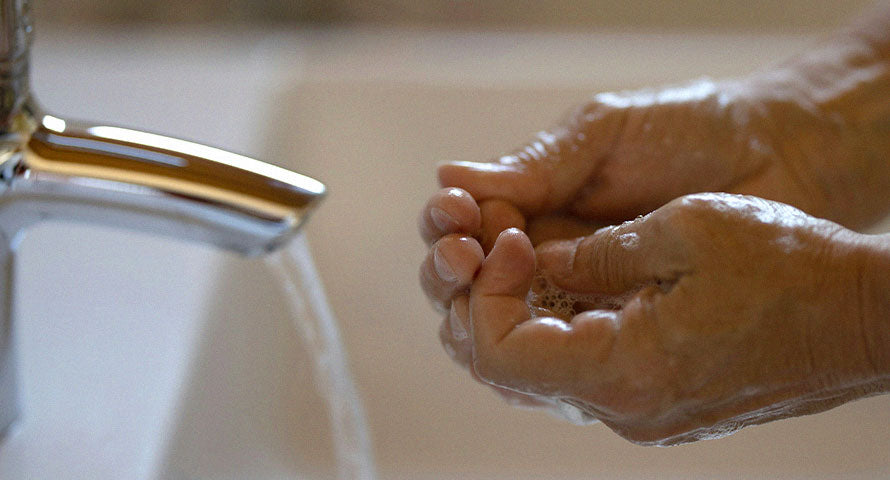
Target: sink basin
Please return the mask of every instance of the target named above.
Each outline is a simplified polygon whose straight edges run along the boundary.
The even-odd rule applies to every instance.
[[[437,343],[437,318],[417,287],[416,269],[425,252],[415,232],[415,214],[435,186],[433,167],[441,159],[473,160],[493,156],[519,143],[594,91],[678,81],[705,73],[716,77],[738,74],[801,48],[810,39],[799,35],[500,34],[357,30],[311,30],[271,33],[200,31],[55,31],[42,26],[32,56],[40,100],[62,115],[94,118],[200,141],[278,162],[326,182],[331,194],[306,226],[310,244],[344,336],[360,392],[364,397],[382,479],[683,478],[886,478],[890,397],[864,400],[818,415],[751,428],[725,439],[669,449],[635,448],[601,426],[573,427],[542,414],[511,409],[452,365]],[[90,226],[48,223],[29,233],[18,259],[17,332],[25,410],[12,436],[0,445],[0,478],[130,479],[331,478],[331,451],[325,408],[312,383],[310,363],[289,323],[282,294],[263,265],[192,244]]]
[[[310,363],[288,318],[282,293],[260,261],[250,261],[202,246],[111,229],[49,222],[28,232],[17,259],[16,325],[23,409],[18,422],[0,446],[0,478],[120,479],[199,478],[329,478],[332,463],[325,407],[313,386]],[[194,140],[258,156],[264,154],[266,116],[274,85],[294,71],[279,64],[281,50],[268,48],[269,34],[223,34],[212,31],[108,31],[84,33],[41,27],[33,53],[33,77],[42,102],[70,118],[92,118]]]

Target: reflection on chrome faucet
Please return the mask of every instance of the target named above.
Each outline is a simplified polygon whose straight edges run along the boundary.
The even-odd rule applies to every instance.
[[[203,241],[248,255],[273,250],[291,237],[311,206],[324,191],[324,186],[318,181],[244,156],[173,138],[110,126],[83,126],[48,115],[29,111],[23,123],[36,123],[34,129],[20,136],[25,140],[3,164],[0,203],[0,227],[12,237],[29,224],[41,219],[59,217],[105,223]]]
[[[0,375],[0,431],[5,430],[17,415],[14,351],[12,341],[13,255],[25,229],[36,222],[55,218],[100,223],[204,242],[247,255],[254,255],[276,249],[291,239],[325,191],[324,185],[314,179],[234,153],[178,139],[116,127],[79,124],[46,114],[37,106],[28,89],[28,51],[31,33],[28,0],[0,0],[2,23],[0,34],[0,238]]]

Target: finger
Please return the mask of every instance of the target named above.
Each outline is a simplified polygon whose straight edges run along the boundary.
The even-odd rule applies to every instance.
[[[511,203],[501,200],[494,200],[480,202],[479,207],[481,214],[481,228],[480,241],[484,252],[489,253],[500,233],[510,228],[516,228],[520,230],[525,230],[526,226],[526,222],[525,218],[519,210]]]
[[[575,115],[569,123],[547,132],[540,132],[535,139],[526,146],[490,162],[452,162],[441,164],[438,170],[439,183],[443,186],[458,186],[465,189],[478,201],[496,198],[508,201],[527,213],[534,214],[555,210],[569,202],[594,171],[596,167],[598,154],[588,142],[590,136],[585,133],[589,127]]]
[[[655,214],[616,226],[603,228],[586,237],[570,240],[548,242],[538,247],[537,252],[540,270],[545,277],[559,287],[573,292],[618,295],[636,290],[645,285],[673,282],[686,271],[682,245],[669,235],[661,235],[660,219]]]
[[[470,326],[469,321],[469,299],[468,295],[458,295],[453,300],[449,311],[448,320],[452,334],[455,340],[464,342],[468,345],[470,344],[469,337]]]
[[[558,336],[576,331],[578,337],[592,334],[599,337],[601,333],[613,331],[618,323],[615,311],[597,311],[585,312],[573,318],[570,324],[554,318],[532,318],[526,300],[535,271],[535,254],[527,237],[515,228],[503,232],[498,238],[494,248],[482,264],[470,292],[470,324],[474,345],[487,350],[494,349],[509,336],[523,332],[541,332],[542,338]]]
[[[614,310],[590,310],[575,315],[571,321],[574,342],[587,344],[588,357],[603,365],[608,359],[622,320],[622,312]]]
[[[470,291],[470,331],[473,347],[473,367],[477,375],[488,383],[518,391],[537,394],[552,394],[551,383],[547,378],[547,371],[558,367],[544,361],[549,354],[547,343],[559,344],[567,324],[555,319],[532,319],[525,299],[530,288],[535,271],[534,251],[527,236],[517,229],[508,229],[501,233],[492,250],[483,263]],[[537,324],[548,324],[541,337],[532,341],[512,339],[521,326],[526,330]]]
[[[484,258],[482,248],[475,239],[457,234],[451,234],[443,237],[434,244],[421,266],[420,273],[421,287],[437,308],[445,310],[449,306],[452,298],[460,292],[467,290]]]
[[[480,378],[471,366],[472,354],[472,346],[467,333],[469,325],[469,300],[467,295],[460,295],[453,300],[452,306],[440,332],[443,343],[448,343],[446,349],[456,362],[469,370],[473,379],[491,388],[505,401],[513,406],[528,408],[549,407],[553,402],[533,395],[527,394],[495,385],[491,385]]]
[[[555,214],[535,217],[529,221],[525,230],[531,240],[533,245],[539,245],[547,241],[556,240],[563,240],[587,236],[592,234],[605,225],[601,222],[595,222],[584,220],[576,216]],[[484,215],[483,217],[483,233],[484,231]]]
[[[455,298],[451,308],[440,326],[439,337],[443,347],[452,359],[459,365],[472,371],[471,365],[472,359],[472,345],[469,339],[467,332],[462,325],[461,319],[456,317],[460,315],[467,316],[468,299],[466,295],[462,295]],[[464,311],[460,312],[463,307]]]
[[[465,295],[458,295],[452,302],[451,309],[440,327],[440,340],[445,350],[454,361],[469,371],[473,379],[490,388],[505,401],[512,406],[523,408],[545,408],[550,407],[552,402],[546,399],[489,384],[477,376],[472,366],[472,346],[468,336],[469,320],[469,298]]]
[[[459,188],[444,188],[435,193],[427,202],[421,212],[418,223],[422,238],[430,245],[442,236],[453,233],[461,233],[473,236],[479,232],[481,218],[479,208],[475,200],[466,191]]]
[[[517,230],[506,230],[498,239],[493,249],[481,266],[470,292],[470,322],[473,341],[473,365],[478,375],[490,383],[525,392],[546,395],[573,395],[578,388],[595,388],[590,379],[596,368],[606,364],[621,325],[621,311],[586,311],[567,322],[551,317],[532,318],[525,300],[534,274],[534,255],[527,237]]]

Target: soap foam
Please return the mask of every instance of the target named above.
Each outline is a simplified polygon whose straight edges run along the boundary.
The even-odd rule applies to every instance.
[[[626,298],[621,297],[593,294],[587,294],[571,292],[558,287],[546,278],[541,272],[537,272],[533,280],[531,288],[527,296],[526,300],[532,315],[540,317],[547,316],[556,317],[568,322],[576,315],[585,311],[599,309],[607,309],[612,310],[621,308]]]

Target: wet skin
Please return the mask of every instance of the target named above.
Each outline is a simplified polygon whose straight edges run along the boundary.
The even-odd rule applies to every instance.
[[[441,165],[437,174],[444,189],[432,195],[420,216],[420,231],[431,250],[421,266],[421,287],[445,317],[439,333],[447,352],[475,377],[515,404],[553,410],[579,421],[600,420],[621,436],[641,444],[669,445],[729,434],[744,426],[821,411],[853,399],[887,391],[890,358],[890,287],[882,277],[890,262],[890,239],[854,232],[887,214],[890,206],[890,48],[890,15],[886,10],[804,54],[768,70],[730,81],[698,80],[682,86],[598,95],[523,148],[488,163],[456,162]],[[622,298],[620,305],[584,311],[569,319],[528,306],[526,299],[536,268],[553,284],[570,292]]]

